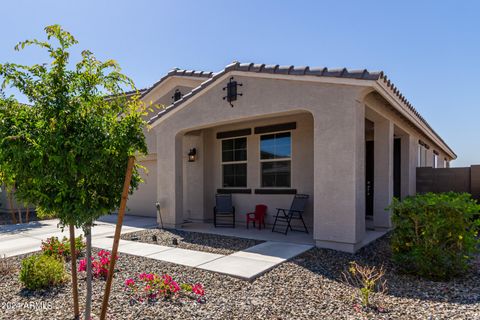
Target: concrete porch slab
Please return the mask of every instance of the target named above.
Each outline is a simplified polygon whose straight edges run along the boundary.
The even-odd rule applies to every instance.
[[[279,242],[268,241],[268,242],[263,243],[235,253],[230,256],[241,257],[269,262],[281,263],[294,257],[312,248],[312,245],[307,245],[291,243]]]
[[[147,256],[147,258],[164,261],[177,264],[193,267],[197,267],[204,264],[215,260],[224,257],[223,255],[204,252],[190,250],[178,248],[172,248],[174,249],[153,254]]]
[[[263,260],[234,256],[230,255],[204,264],[198,267],[201,269],[209,271],[215,272],[240,278],[246,280],[251,280],[263,274],[274,267],[280,263],[275,262],[261,261]]]
[[[310,245],[280,242],[271,242],[269,241],[218,259],[199,266],[200,269],[216,272],[240,278],[246,280],[252,280],[267,272],[276,266],[314,247]]]

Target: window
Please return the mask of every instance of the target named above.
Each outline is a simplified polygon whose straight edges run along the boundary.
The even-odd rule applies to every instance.
[[[222,140],[222,160],[223,182],[223,187],[247,187],[247,138],[245,137],[239,138]]]
[[[438,155],[434,153],[433,156],[433,168],[438,168]]]
[[[427,161],[427,151],[428,151],[426,147],[422,145],[418,145],[418,167],[426,167]]]
[[[283,187],[287,188],[291,187],[291,132],[284,132],[282,133],[263,135],[260,138],[261,186],[264,187]]]

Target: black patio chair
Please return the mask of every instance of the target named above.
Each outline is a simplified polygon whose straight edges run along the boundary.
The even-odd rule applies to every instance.
[[[305,194],[296,194],[293,199],[290,209],[277,208],[277,212],[273,226],[272,232],[284,233],[286,235],[289,229],[292,231],[295,231],[308,233],[308,230],[302,216],[304,212],[309,196]],[[303,223],[304,230],[293,229],[291,225],[292,220],[299,220]],[[285,226],[285,231],[279,231],[275,230],[278,222],[282,222],[278,226]]]
[[[230,227],[235,228],[235,208],[232,203],[232,194],[216,194],[216,205],[214,208],[214,227]],[[231,217],[232,221],[231,223],[223,222],[218,223],[217,218],[225,219]]]

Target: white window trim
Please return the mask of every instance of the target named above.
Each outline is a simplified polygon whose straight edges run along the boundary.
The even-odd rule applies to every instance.
[[[220,172],[221,180],[221,188],[224,189],[243,189],[248,188],[248,160],[249,156],[248,147],[248,136],[239,136],[235,137],[219,139],[220,143],[220,160],[221,164],[220,168],[221,174]],[[225,187],[224,184],[224,171],[223,169],[224,165],[228,165],[229,164],[246,164],[246,185],[241,187]],[[246,138],[246,160],[240,161],[228,161],[224,162],[223,159],[223,141],[228,140],[240,139],[241,138]]]
[[[284,190],[292,189],[293,181],[292,169],[293,167],[293,130],[286,130],[284,131],[277,131],[269,133],[258,134],[258,150],[259,164],[258,173],[259,171],[258,184],[260,189],[280,189],[278,190],[286,189]],[[290,161],[290,187],[263,187],[262,182],[262,163],[267,162],[276,162],[279,161]],[[279,134],[282,133],[290,133],[290,157],[286,158],[266,159],[261,159],[261,137],[266,135]]]

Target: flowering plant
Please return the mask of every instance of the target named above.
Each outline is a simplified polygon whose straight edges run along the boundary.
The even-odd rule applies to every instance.
[[[108,275],[111,259],[111,252],[104,250],[100,250],[97,254],[97,258],[91,257],[92,271],[94,278],[99,278],[106,279]],[[87,267],[87,259],[82,259],[79,263],[78,272],[86,271]],[[115,258],[118,259],[118,256]]]
[[[58,258],[62,257],[68,260],[71,256],[69,239],[67,237],[63,237],[62,241],[59,240],[58,237],[51,237],[41,242],[41,249],[43,254],[56,257]],[[85,247],[85,243],[83,240],[82,234],[81,236],[75,238],[75,250],[76,256],[79,256],[81,252]]]
[[[147,301],[152,302],[160,299],[167,300],[177,299],[183,297],[191,298],[200,303],[205,303],[205,292],[203,286],[199,283],[192,284],[184,283],[179,285],[170,275],[166,274],[161,276],[153,273],[142,273],[138,275],[136,282],[132,277],[125,281],[125,290],[130,294],[130,303]]]

